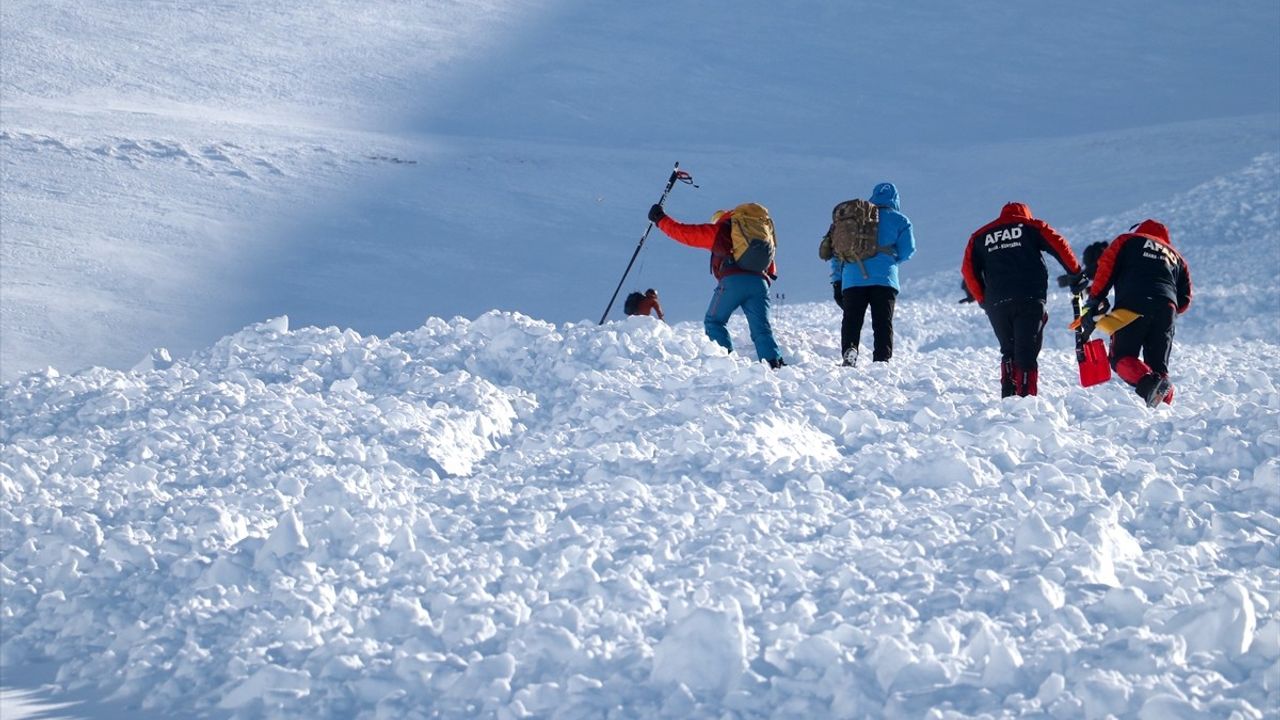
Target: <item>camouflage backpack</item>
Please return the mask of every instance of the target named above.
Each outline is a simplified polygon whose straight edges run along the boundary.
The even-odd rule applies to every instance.
[[[766,272],[775,259],[776,251],[776,240],[774,226],[766,208],[756,203],[746,203],[733,208],[731,222],[731,262],[735,267],[752,272]]]
[[[843,262],[856,262],[865,277],[870,277],[862,262],[880,253],[894,255],[894,246],[882,246],[878,244],[878,208],[867,200],[854,199],[837,204],[833,210],[833,221],[819,248],[819,259],[828,260],[834,256]]]

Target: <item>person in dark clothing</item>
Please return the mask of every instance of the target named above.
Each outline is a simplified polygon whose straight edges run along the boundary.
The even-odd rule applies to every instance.
[[[1111,365],[1118,375],[1153,409],[1162,402],[1172,404],[1174,389],[1168,375],[1176,316],[1188,310],[1192,297],[1192,286],[1189,268],[1184,258],[1171,245],[1167,228],[1158,221],[1147,219],[1117,237],[1101,255],[1082,322],[1086,332],[1092,332],[1099,318],[1107,312],[1107,294],[1114,288],[1115,300],[1111,307],[1130,310],[1139,316],[1113,333],[1110,354]]]
[[[1105,241],[1100,241],[1088,244],[1081,255],[1082,272],[1085,278],[1091,280],[1095,277],[1099,258],[1109,244]],[[1064,274],[1057,277],[1058,286],[1064,288],[1078,286],[1079,275]]]
[[[769,286],[778,276],[775,263],[771,262],[763,271],[750,271],[737,266],[733,260],[732,222],[735,210],[745,213],[756,207],[767,215],[763,207],[753,204],[743,204],[732,210],[714,212],[711,224],[685,224],[668,217],[660,204],[651,207],[648,217],[664,233],[681,244],[709,250],[711,254],[711,271],[718,283],[704,319],[706,336],[732,353],[733,349],[727,324],[734,310],[741,307],[746,318],[758,359],[767,362],[771,368],[777,369],[785,365],[771,326]]]
[[[650,288],[646,290],[644,294],[634,293],[638,296],[633,308],[624,306],[625,314],[634,316],[643,315],[647,316],[656,315],[659,320],[664,320],[664,314],[655,289]]]
[[[1042,347],[1043,329],[1048,319],[1045,307],[1047,295],[1048,271],[1042,253],[1050,253],[1071,276],[1072,291],[1081,292],[1087,284],[1077,258],[1064,238],[1045,222],[1032,216],[1028,205],[1011,201],[1004,206],[998,218],[980,228],[970,236],[964,255],[962,273],[968,291],[986,312],[999,343],[1001,356],[1001,397],[1037,395],[1038,389],[1038,356]]]

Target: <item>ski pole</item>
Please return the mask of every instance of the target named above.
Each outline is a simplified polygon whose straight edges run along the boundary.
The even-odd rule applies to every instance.
[[[598,324],[603,325],[623,285],[647,238],[654,225],[651,220],[639,241],[635,250]],[[660,199],[657,204],[662,206],[677,180],[694,186],[691,175],[687,172],[680,170],[678,161],[677,161],[667,183]]]

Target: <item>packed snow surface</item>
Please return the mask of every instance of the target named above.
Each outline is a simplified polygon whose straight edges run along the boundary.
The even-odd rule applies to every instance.
[[[1262,718],[1280,709],[1280,340],[1274,279],[1280,272],[1276,155],[1265,155],[1238,172],[1088,230],[1116,234],[1147,215],[1164,219],[1191,264],[1198,297],[1181,321],[1173,362],[1176,403],[1150,411],[1122,383],[1079,389],[1063,294],[1053,293],[1039,397],[998,399],[998,360],[983,313],[959,303],[954,272],[903,290],[894,362],[837,368],[838,316],[833,303],[775,305],[776,326],[790,365],[774,373],[751,358],[745,324],[730,324],[739,352],[728,356],[694,323],[665,324],[650,318],[558,325],[508,311],[444,320],[383,337],[267,319],[184,358],[157,349],[131,371],[31,372],[3,386],[0,444],[0,663],[9,668],[50,660],[59,684],[159,712],[243,718],[398,717],[600,718],[843,717]]]

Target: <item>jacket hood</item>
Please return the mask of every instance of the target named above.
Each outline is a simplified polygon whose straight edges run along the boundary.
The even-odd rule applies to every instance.
[[[894,210],[900,210],[899,199],[899,194],[896,188],[892,183],[886,182],[882,182],[875,186],[869,199],[871,203],[877,206],[888,207]]]
[[[1026,204],[1018,202],[1009,202],[1004,205],[1000,214],[1000,220],[1011,220],[1015,219],[1028,220],[1033,217],[1029,208]]]
[[[1146,219],[1137,225],[1132,231],[1133,233],[1149,236],[1155,238],[1166,244],[1170,244],[1168,230],[1165,225],[1152,219]]]

